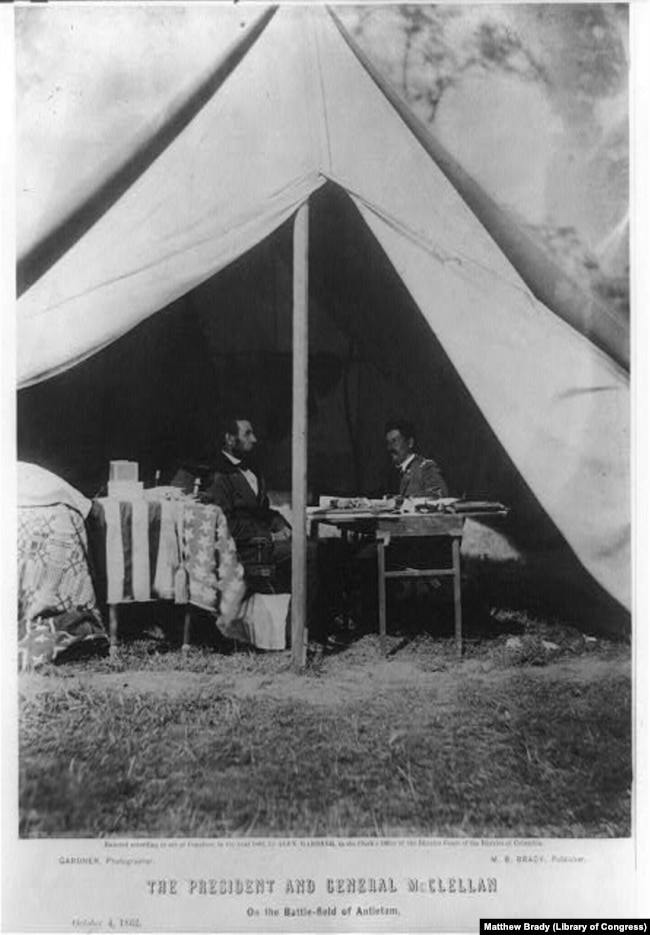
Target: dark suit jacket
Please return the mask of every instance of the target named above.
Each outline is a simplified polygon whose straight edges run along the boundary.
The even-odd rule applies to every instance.
[[[416,454],[404,473],[396,472],[396,481],[393,487],[393,492],[405,497],[428,497],[434,499],[448,496],[448,490],[439,468],[435,461]]]
[[[247,466],[256,475],[258,483],[258,491],[256,495],[246,478],[237,466],[221,453],[206,480],[205,486],[200,492],[199,497],[203,502],[214,503],[222,508],[227,518],[230,532],[238,546],[247,542],[252,538],[263,538],[270,541],[273,533],[290,526],[283,516],[270,508],[265,479],[261,472],[252,466]]]

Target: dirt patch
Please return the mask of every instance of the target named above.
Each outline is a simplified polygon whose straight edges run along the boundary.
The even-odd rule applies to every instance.
[[[342,656],[324,660],[316,669],[300,674],[292,670],[288,653],[276,658],[276,669],[273,673],[219,672],[194,672],[181,669],[161,671],[134,669],[127,671],[82,673],[70,675],[63,681],[35,673],[21,675],[19,683],[20,694],[28,699],[46,692],[62,690],[68,693],[87,690],[158,695],[171,698],[221,689],[225,694],[235,697],[289,701],[329,708],[337,708],[376,697],[378,692],[398,692],[414,688],[428,690],[441,699],[453,696],[461,685],[474,680],[494,685],[512,680],[513,672],[551,681],[596,682],[607,676],[630,675],[629,654],[623,651],[613,658],[586,654],[569,660],[564,659],[541,666],[509,666],[479,659],[448,662],[440,661],[437,667],[427,668],[419,658],[367,658],[362,662]]]

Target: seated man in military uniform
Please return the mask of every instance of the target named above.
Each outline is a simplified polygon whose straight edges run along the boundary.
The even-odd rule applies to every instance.
[[[385,429],[385,435],[387,450],[393,465],[393,471],[389,483],[389,493],[397,494],[405,498],[415,498],[424,497],[436,499],[448,496],[447,486],[436,462],[415,452],[416,438],[414,426],[406,420],[396,420],[387,422]]]
[[[384,430],[386,447],[391,463],[387,486],[387,494],[404,498],[424,498],[437,499],[448,496],[447,485],[436,462],[416,452],[416,434],[413,423],[399,419],[387,422]],[[353,560],[352,571],[356,572],[361,604],[357,628],[360,633],[376,631],[378,615],[377,580],[377,551],[376,544],[373,539],[358,548]],[[432,563],[446,565],[450,559],[446,542],[429,538],[396,539],[389,547],[387,561],[391,567],[431,567]],[[387,599],[390,606],[397,592],[394,586],[387,590]]]

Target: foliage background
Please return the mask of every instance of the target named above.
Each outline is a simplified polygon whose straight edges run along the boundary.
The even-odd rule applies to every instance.
[[[343,7],[339,13],[365,52],[466,169],[538,239],[571,276],[621,312],[629,315],[629,122],[628,118],[629,26],[627,5],[610,4],[404,5]]]

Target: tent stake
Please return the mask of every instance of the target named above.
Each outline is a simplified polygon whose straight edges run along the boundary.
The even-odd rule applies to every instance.
[[[298,210],[294,222],[293,245],[293,358],[292,393],[293,399],[292,422],[292,578],[291,618],[292,626],[292,656],[294,667],[299,670],[305,665],[307,596],[306,591],[306,544],[307,466],[307,399],[308,377],[308,250],[309,228],[308,205],[306,201]]]

